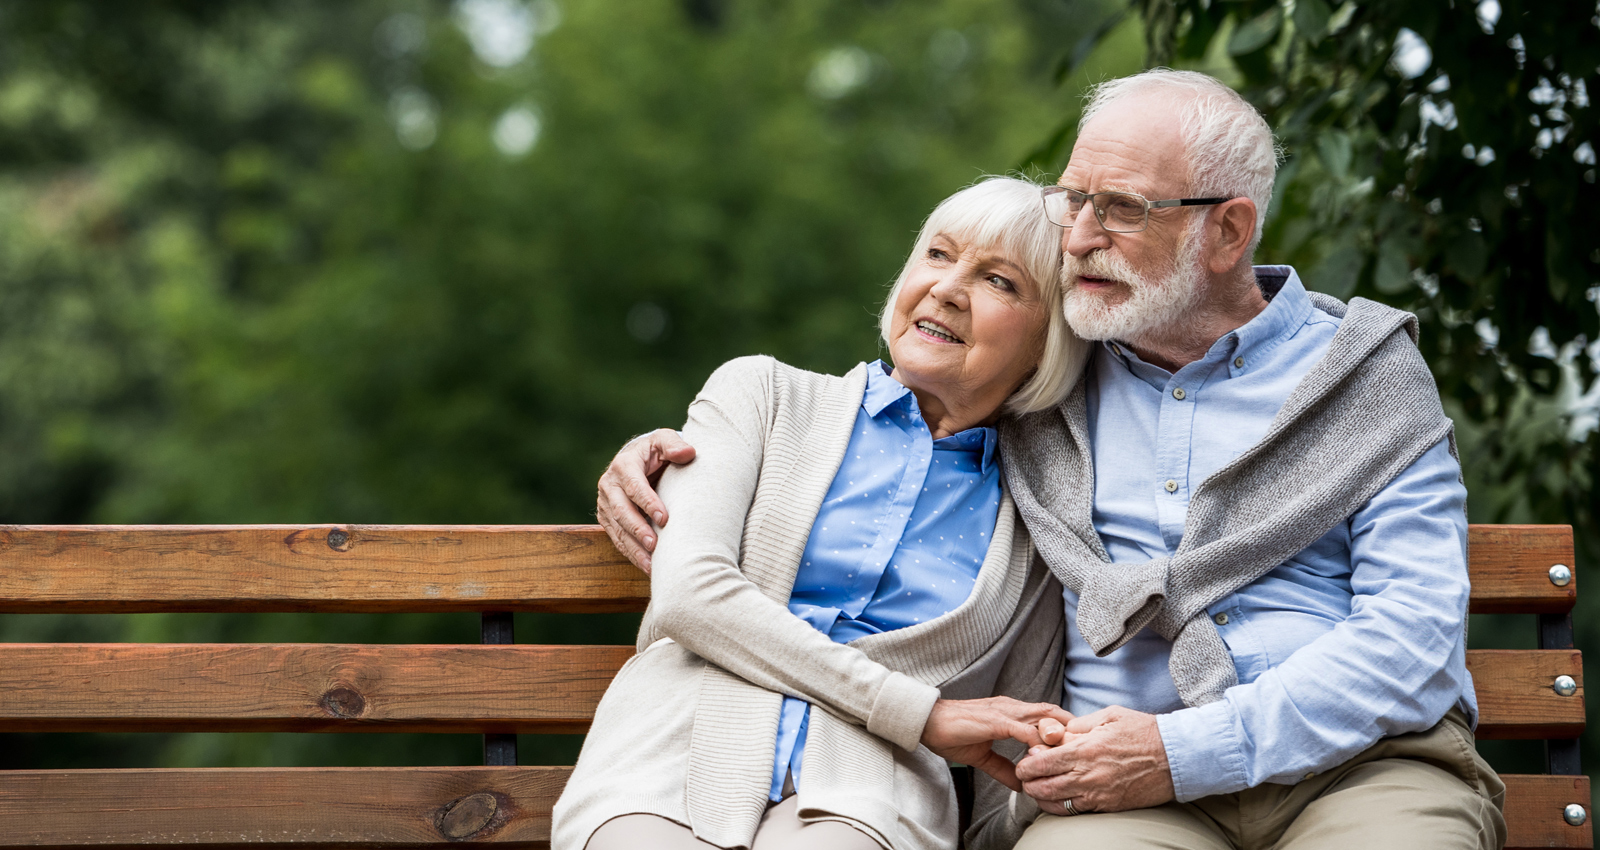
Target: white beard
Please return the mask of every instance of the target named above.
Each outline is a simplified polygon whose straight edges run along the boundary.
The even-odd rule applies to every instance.
[[[1081,258],[1067,253],[1063,258],[1063,310],[1069,326],[1079,337],[1090,340],[1117,340],[1134,343],[1174,328],[1202,301],[1204,273],[1198,262],[1203,227],[1192,227],[1185,235],[1172,270],[1159,277],[1139,274],[1122,256],[1098,249]],[[1102,294],[1085,291],[1077,283],[1079,275],[1109,279],[1128,289],[1129,295],[1119,303],[1108,303]]]

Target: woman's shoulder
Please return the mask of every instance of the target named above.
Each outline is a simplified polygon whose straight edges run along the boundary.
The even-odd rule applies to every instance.
[[[802,399],[817,399],[838,393],[855,392],[858,396],[864,386],[865,364],[860,364],[842,376],[819,373],[793,366],[768,355],[754,355],[736,358],[723,364],[712,373],[697,398],[719,404],[743,402],[748,403],[758,397],[766,399],[769,405]]]

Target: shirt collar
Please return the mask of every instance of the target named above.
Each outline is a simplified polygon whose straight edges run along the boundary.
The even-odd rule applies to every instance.
[[[1257,282],[1268,302],[1268,306],[1250,321],[1216,341],[1203,359],[1209,360],[1230,354],[1248,361],[1264,354],[1303,325],[1315,309],[1296,271],[1288,265],[1262,265],[1253,267]],[[1105,351],[1131,366],[1135,364],[1146,365],[1123,343],[1110,340],[1101,343]]]
[[[1315,309],[1300,279],[1292,267],[1282,265],[1254,266],[1258,285],[1268,300],[1268,306],[1254,318],[1219,341],[1219,345],[1232,337],[1235,343],[1233,354],[1248,361],[1262,355],[1299,329]]]
[[[861,405],[869,417],[876,419],[890,406],[899,405],[910,415],[921,422],[922,416],[911,390],[890,376],[891,367],[880,359],[869,365],[867,372],[867,384]],[[935,447],[940,450],[982,452],[981,471],[987,474],[995,460],[998,442],[997,428],[986,426],[978,426],[935,441]]]

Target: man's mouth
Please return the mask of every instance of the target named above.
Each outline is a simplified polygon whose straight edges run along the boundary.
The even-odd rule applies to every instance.
[[[947,342],[962,344],[962,339],[953,334],[949,329],[933,321],[924,319],[916,322],[914,327],[926,334]]]
[[[1110,278],[1088,275],[1078,275],[1078,285],[1084,287],[1092,289],[1113,286],[1119,282]]]

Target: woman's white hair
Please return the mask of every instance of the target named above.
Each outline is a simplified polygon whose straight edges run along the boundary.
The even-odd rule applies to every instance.
[[[935,235],[944,234],[958,243],[977,245],[999,250],[1033,280],[1040,292],[1047,321],[1044,351],[1033,375],[1005,402],[1006,413],[1021,414],[1049,409],[1063,402],[1082,373],[1090,347],[1068,328],[1061,305],[1061,228],[1045,218],[1040,185],[1020,178],[987,177],[942,201],[925,221],[907,261],[891,289],[880,317],[880,333],[887,344],[889,340],[896,299]]]
[[[1232,89],[1215,78],[1199,72],[1158,68],[1125,77],[1109,80],[1090,89],[1079,125],[1080,132],[1102,109],[1128,96],[1150,92],[1170,92],[1178,95],[1174,116],[1184,141],[1189,162],[1189,193],[1197,197],[1249,197],[1256,205],[1256,229],[1249,248],[1252,253],[1259,242],[1273,189],[1279,150],[1270,128],[1259,112]]]

